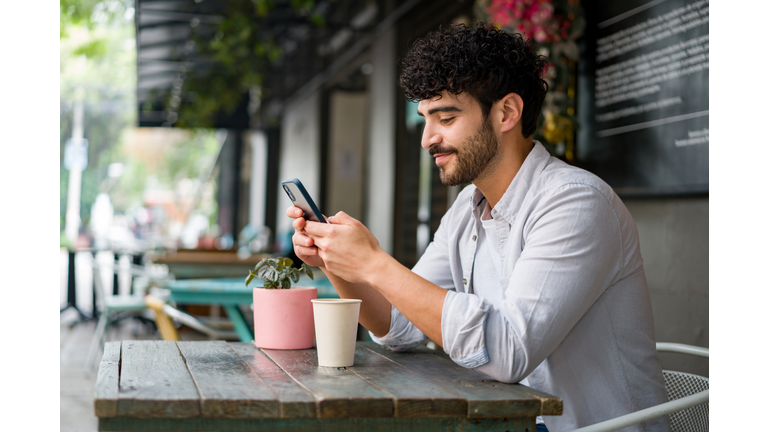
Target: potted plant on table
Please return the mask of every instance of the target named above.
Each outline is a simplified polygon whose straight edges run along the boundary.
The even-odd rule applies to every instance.
[[[292,282],[298,283],[301,271],[305,272],[310,279],[314,279],[311,269],[304,262],[300,268],[292,267],[293,261],[287,258],[275,258],[269,257],[259,262],[246,278],[246,287],[255,278],[261,279],[265,285],[253,288],[254,332],[254,344],[260,348],[279,349],[301,349],[312,348],[314,341],[314,320],[311,300],[317,298],[317,288],[292,286]]]

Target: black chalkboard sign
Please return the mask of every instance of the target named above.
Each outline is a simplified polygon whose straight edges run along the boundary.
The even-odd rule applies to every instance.
[[[653,195],[699,193],[709,192],[709,0],[624,0],[585,3],[584,8],[589,27],[582,41],[582,60],[579,67],[579,97],[578,106],[580,129],[577,138],[578,157],[584,167],[604,179],[621,195]]]

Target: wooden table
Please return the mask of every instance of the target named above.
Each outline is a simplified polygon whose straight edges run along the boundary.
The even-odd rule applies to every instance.
[[[240,310],[239,305],[247,306],[253,304],[253,287],[261,285],[260,279],[254,279],[249,288],[244,284],[245,276],[241,278],[201,279],[192,279],[171,281],[166,287],[170,290],[169,301],[178,304],[191,304],[208,305],[217,304],[223,306],[232,322],[235,331],[242,342],[253,342],[253,331]],[[330,282],[324,275],[320,274],[313,280],[304,275],[293,285],[316,287],[318,291],[318,298],[338,298],[338,295]]]
[[[331,431],[335,432],[382,431],[535,431],[535,415],[562,415],[562,399],[516,384],[502,384],[472,370],[459,367],[443,354],[424,348],[404,353],[394,353],[372,342],[357,342],[354,367],[345,368],[317,367],[316,350],[261,350],[248,343],[216,341],[125,341],[106,344],[95,388],[94,405],[100,431]]]

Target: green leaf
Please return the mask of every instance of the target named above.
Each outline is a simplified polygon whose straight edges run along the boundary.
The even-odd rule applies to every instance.
[[[311,279],[315,279],[311,268],[306,263],[302,263],[300,268],[292,267],[293,263],[291,259],[283,257],[270,257],[264,259],[257,264],[246,279],[246,287],[255,276],[264,281],[264,288],[269,289],[289,289],[294,284],[299,282],[300,278],[300,274],[303,270]]]
[[[245,284],[247,288],[248,285],[253,279],[256,275],[256,273],[255,272],[251,270],[245,280]]]
[[[304,263],[302,266],[301,270],[302,270],[309,276],[311,280],[314,280],[313,273],[310,267]]]
[[[267,280],[267,273],[270,269],[271,268],[264,266],[266,267],[261,267],[257,272],[258,277],[263,280]]]
[[[317,13],[312,13],[309,19],[315,27],[320,28],[325,27],[326,23],[325,17],[321,14]]]
[[[268,265],[268,258],[264,258],[266,259],[262,259],[255,267],[254,270],[257,271],[261,268],[266,265]]]

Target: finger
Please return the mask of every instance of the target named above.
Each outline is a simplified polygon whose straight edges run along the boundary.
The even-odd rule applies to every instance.
[[[318,257],[324,261],[326,261],[326,252],[319,248],[315,248],[316,252]]]
[[[314,246],[314,240],[311,238],[297,232],[293,236],[293,244],[296,246],[302,246],[307,247]]]
[[[295,245],[295,251],[298,256],[313,256],[318,255],[318,248],[314,247],[308,247],[297,245]]]
[[[351,225],[356,223],[357,221],[356,219],[350,216],[342,211],[340,211],[335,215],[328,219],[332,224]]]
[[[295,219],[294,220],[292,224],[292,225],[297,232],[301,232],[304,228],[306,221],[304,218],[300,217]]]
[[[333,241],[329,239],[325,238],[316,238],[318,239],[313,239],[313,247],[325,252],[329,252],[332,247],[333,243]]]
[[[304,231],[309,235],[313,237],[324,237],[331,233],[333,228],[329,224],[318,222],[310,221],[306,221],[304,228]]]
[[[287,216],[295,219],[296,218],[302,217],[303,213],[303,211],[297,207],[293,206],[289,206],[291,207],[287,208],[286,213]]]

